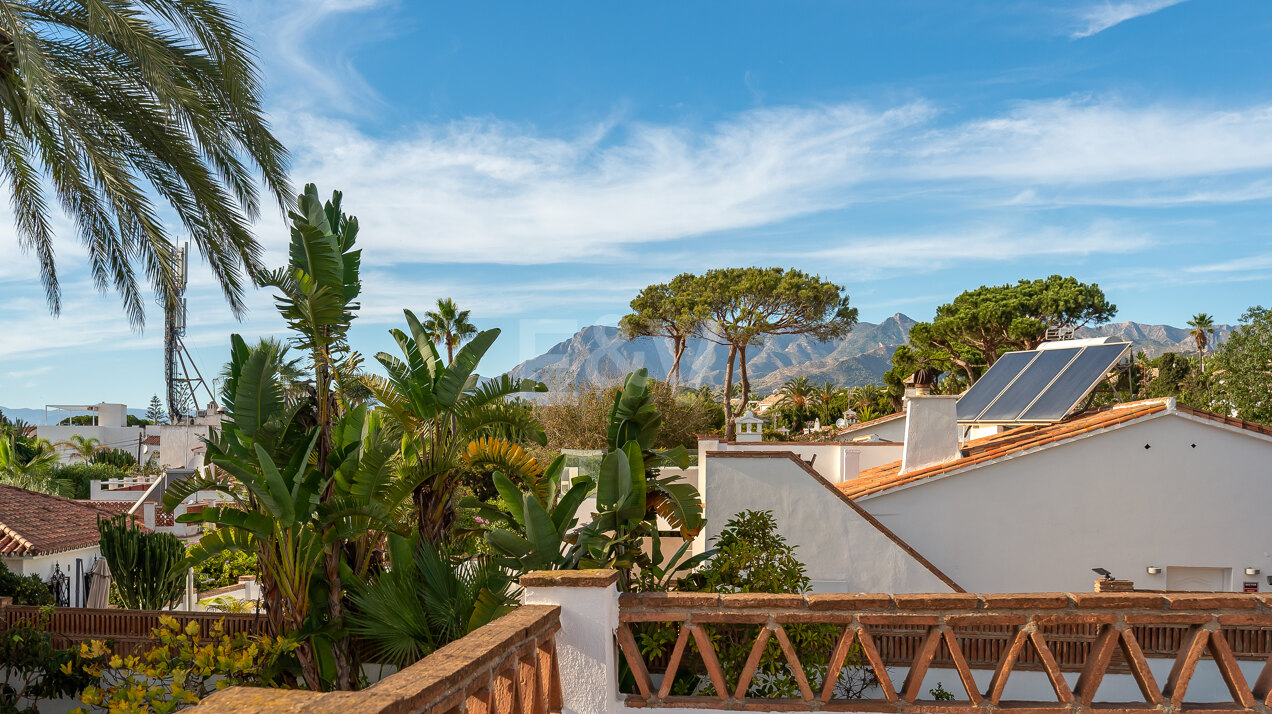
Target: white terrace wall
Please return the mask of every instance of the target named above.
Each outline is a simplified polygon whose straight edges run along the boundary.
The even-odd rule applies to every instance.
[[[788,458],[722,455],[717,453],[709,457],[709,469],[705,474],[703,496],[707,522],[702,534],[694,544],[700,553],[734,514],[746,510],[771,510],[786,541],[797,548],[796,554],[805,564],[815,592],[874,592],[907,593],[949,592],[953,589],[909,553],[848,505],[828,483],[820,481]]]
[[[749,443],[727,442],[703,439],[699,441],[700,465],[705,455],[712,451],[741,452],[755,452],[781,450],[793,453],[806,462],[812,461],[811,467],[831,483],[837,483],[857,477],[861,470],[898,461],[902,456],[902,443],[874,443],[852,444],[841,442],[765,442]]]
[[[1163,414],[1030,454],[1022,455],[856,500],[862,506],[962,586],[972,592],[1040,592],[1089,590],[1093,567],[1103,567],[1145,589],[1166,589],[1171,568],[1209,568],[1222,570],[1225,589],[1240,591],[1244,582],[1255,582],[1260,591],[1272,590],[1266,579],[1272,572],[1272,521],[1267,511],[1272,484],[1272,438],[1180,414]],[[870,569],[887,569],[855,552],[840,563],[841,576],[870,564]],[[839,537],[825,528],[823,534],[804,549],[822,554],[840,545]],[[1163,574],[1148,575],[1147,566],[1163,567]],[[1247,577],[1247,566],[1262,571]]]

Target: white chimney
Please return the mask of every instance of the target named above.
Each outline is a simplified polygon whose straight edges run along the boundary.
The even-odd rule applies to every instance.
[[[907,399],[905,432],[901,474],[959,459],[957,415],[956,406],[959,395],[926,395]]]

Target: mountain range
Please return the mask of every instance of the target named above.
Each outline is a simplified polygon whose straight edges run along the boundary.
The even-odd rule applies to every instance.
[[[821,343],[805,335],[782,335],[769,337],[749,351],[748,364],[753,390],[762,394],[774,392],[788,379],[803,375],[815,382],[831,381],[841,386],[856,386],[869,383],[881,384],[896,347],[907,342],[914,320],[899,312],[879,323],[860,322],[846,337]],[[514,377],[539,379],[552,387],[569,384],[618,381],[625,373],[645,366],[652,377],[665,378],[672,363],[671,340],[664,338],[625,339],[617,327],[595,325],[585,327],[543,354],[517,365],[509,374]],[[1117,336],[1132,342],[1135,352],[1143,351],[1151,357],[1170,351],[1195,351],[1188,329],[1162,325],[1120,322],[1078,330],[1075,337]],[[689,386],[720,385],[724,382],[727,347],[701,339],[691,339],[681,362],[681,383]],[[1211,344],[1224,342],[1233,326],[1217,325]]]

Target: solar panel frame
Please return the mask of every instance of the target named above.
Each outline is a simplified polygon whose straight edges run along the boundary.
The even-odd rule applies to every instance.
[[[1036,351],[1020,351],[1006,353],[999,358],[992,367],[961,396],[957,404],[957,419],[961,422],[974,422],[994,401],[1029,365],[1038,356]]]
[[[980,415],[976,421],[982,423],[1018,423],[1021,415],[1033,402],[1042,393],[1058,378],[1073,360],[1077,358],[1083,347],[1068,348],[1038,351],[1037,356],[995,399]]]
[[[1019,421],[1025,423],[1051,423],[1061,420],[1072,411],[1122,358],[1131,347],[1130,343],[1108,343],[1086,346],[1069,364],[1061,374],[1020,414]]]

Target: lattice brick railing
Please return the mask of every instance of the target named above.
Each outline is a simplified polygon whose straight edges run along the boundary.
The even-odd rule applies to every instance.
[[[699,708],[766,710],[821,710],[970,712],[1023,706],[1032,712],[1089,712],[1103,678],[1118,658],[1137,684],[1143,701],[1120,709],[1169,712],[1208,709],[1266,711],[1272,704],[1272,648],[1264,628],[1272,627],[1272,603],[1258,595],[1111,593],[1000,595],[949,594],[927,595],[722,595],[691,593],[649,593],[619,597],[617,644],[635,680],[635,691],[626,695],[626,706],[691,706]],[[747,696],[763,652],[776,644],[798,689],[799,698],[777,701]],[[834,625],[837,629],[821,683],[809,677],[788,631],[791,625]],[[1045,673],[1055,697],[1051,702],[1002,702],[1008,677],[1029,658]],[[881,700],[835,700],[835,686],[851,651],[877,679]],[[734,680],[728,682],[711,637],[723,628],[748,628],[757,634]],[[1203,656],[1212,657],[1232,699],[1218,704],[1185,703],[1187,688]],[[634,635],[653,623],[669,623],[677,632],[660,681],[656,681]],[[924,675],[944,660],[956,671],[966,696],[957,701],[922,701]],[[671,691],[677,672],[689,659],[693,649],[708,696],[674,696]],[[1170,656],[1174,663],[1164,682],[1157,682],[1147,662],[1153,656]],[[878,643],[893,640],[892,652],[908,649],[895,644],[908,638],[913,642],[907,662],[891,662]],[[1237,658],[1263,660],[1261,673],[1252,684],[1246,681]],[[980,688],[973,679],[973,669],[992,669],[988,687]],[[983,641],[1000,639],[993,662],[985,661]],[[1061,662],[1050,640],[1081,644],[1067,649]],[[894,684],[887,667],[906,666],[905,679]],[[1081,672],[1072,689],[1062,674],[1067,669]],[[1232,642],[1238,642],[1245,650],[1234,653]],[[968,650],[982,653],[969,659]],[[1147,654],[1143,642],[1153,642]]]
[[[477,714],[546,714],[562,711],[562,694],[555,641],[560,625],[560,607],[525,605],[438,650],[413,665],[361,691],[320,693],[244,687],[233,687],[211,695],[194,709],[200,714],[222,714],[276,711],[342,714],[364,713]]]

